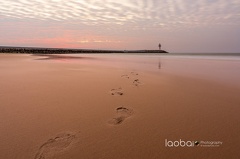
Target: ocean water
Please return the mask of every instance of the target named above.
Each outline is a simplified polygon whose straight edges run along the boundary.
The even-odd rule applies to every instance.
[[[128,70],[130,69],[134,71],[154,73],[155,74],[160,75],[164,73],[169,74],[191,78],[213,81],[222,84],[240,88],[240,54],[174,54],[168,53],[170,54],[83,54],[61,55],[57,55],[56,58],[51,56],[46,58],[45,56],[39,58],[42,59],[55,60],[59,62],[74,62],[82,64],[112,67],[118,69],[124,69]]]
[[[166,73],[179,76],[183,76],[193,78],[207,80],[229,85],[240,88],[240,54],[202,54],[204,55],[196,54],[93,54],[89,55],[85,54],[86,55],[76,55],[78,56],[95,57],[96,60],[86,62],[99,65],[105,65],[121,69],[129,69],[135,70],[140,72],[145,71],[161,75],[162,73]]]

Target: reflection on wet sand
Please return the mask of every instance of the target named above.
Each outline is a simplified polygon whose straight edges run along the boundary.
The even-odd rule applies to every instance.
[[[82,59],[91,60],[97,59],[93,57],[85,57],[81,56],[83,57],[69,55],[65,55],[49,54],[34,54],[31,56],[35,56],[40,57],[42,58],[38,58],[34,60],[78,60]]]

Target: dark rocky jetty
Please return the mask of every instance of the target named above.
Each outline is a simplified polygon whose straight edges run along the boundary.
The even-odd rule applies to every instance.
[[[15,53],[32,54],[70,54],[87,53],[169,53],[163,50],[103,50],[85,49],[74,49],[56,48],[46,48],[28,47],[14,47],[4,46],[0,46],[0,53]]]

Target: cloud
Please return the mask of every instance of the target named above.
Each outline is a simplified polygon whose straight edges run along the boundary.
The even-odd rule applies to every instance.
[[[230,47],[234,43],[234,49],[239,51],[239,46],[240,4],[240,0],[199,0],[195,1],[189,0],[123,0],[119,1],[113,0],[0,0],[0,22],[1,26],[0,33],[1,34],[0,41],[2,45],[12,45],[52,47],[92,48],[115,48],[138,49],[140,48],[149,49],[155,48],[159,42],[163,43],[166,47],[182,51],[186,50],[203,49],[210,50],[210,47],[204,47],[204,44],[212,44],[213,40],[218,41],[221,39],[217,48],[212,45],[211,50],[222,50],[221,46],[228,44]]]
[[[40,0],[7,0],[9,1],[0,0],[0,13],[2,18],[29,19],[60,21],[74,21],[80,24],[93,25],[107,25],[109,24],[124,25],[134,29],[155,28],[180,27],[193,27],[212,24],[219,25],[227,24],[232,25],[240,24],[240,0],[200,0],[196,1],[186,0],[137,0],[123,0],[119,1],[111,0]]]

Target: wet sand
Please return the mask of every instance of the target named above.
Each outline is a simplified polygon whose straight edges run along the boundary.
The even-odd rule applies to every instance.
[[[239,134],[240,130],[239,121],[240,100],[239,96],[240,92],[239,82],[240,76],[238,72],[240,65],[238,60],[231,60],[180,58],[140,55],[62,55],[40,56],[9,54],[0,54],[0,158],[9,159],[40,159],[44,158],[48,159],[55,158],[61,159],[98,158],[134,159],[141,158],[145,159],[154,158],[210,158],[236,158],[240,157],[238,142],[240,138]],[[166,141],[191,141],[200,143],[191,147],[171,146],[171,143],[166,146]],[[220,142],[214,145],[212,141]],[[206,143],[208,141],[213,144]]]

